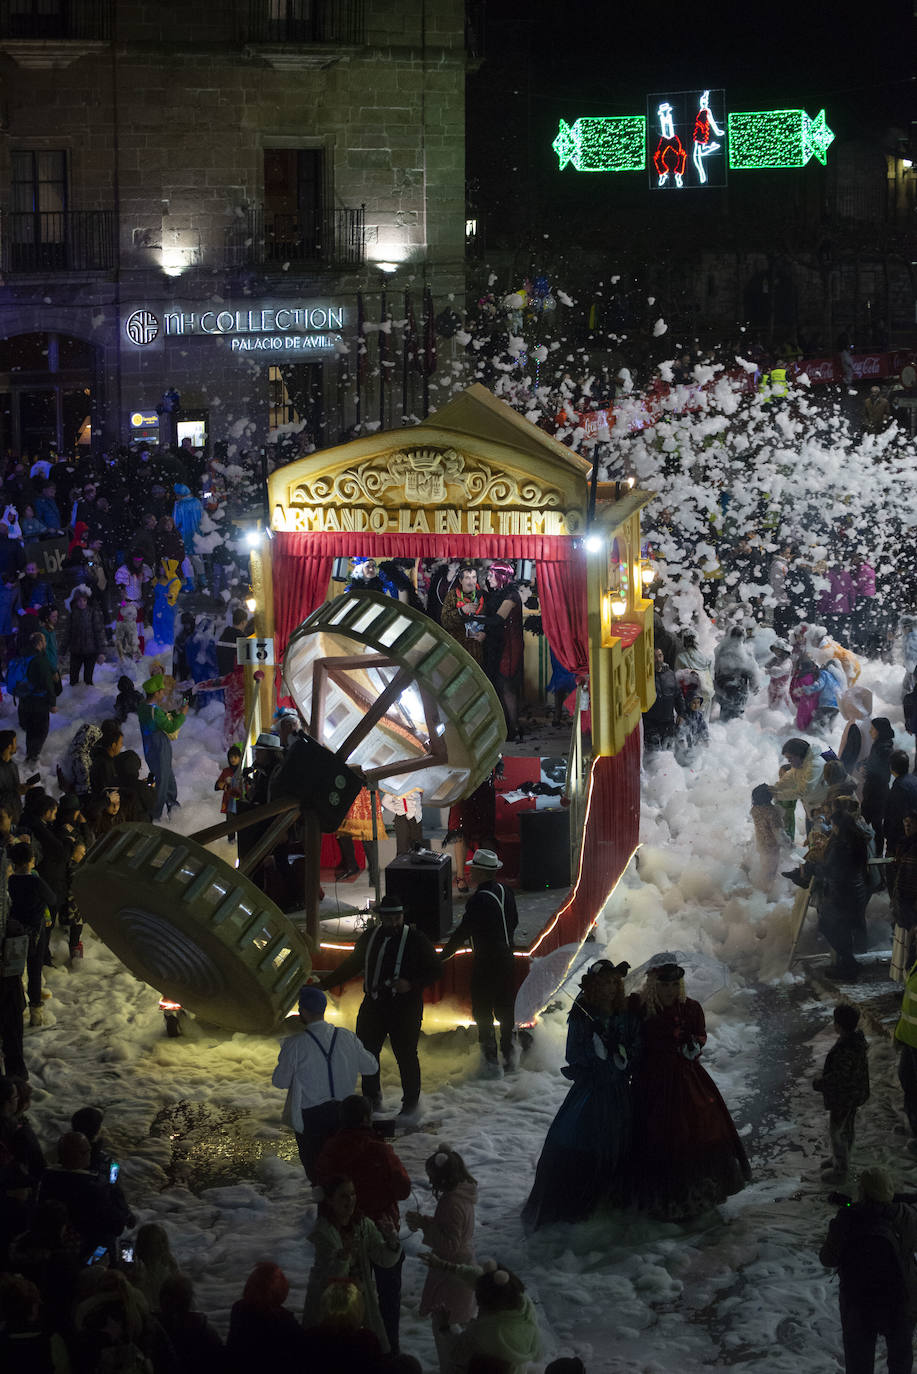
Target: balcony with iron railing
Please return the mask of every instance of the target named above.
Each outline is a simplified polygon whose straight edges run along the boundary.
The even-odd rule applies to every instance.
[[[103,42],[110,40],[112,32],[112,0],[0,0],[0,40],[45,41],[61,40]]]
[[[287,265],[317,269],[345,269],[361,267],[365,259],[365,210],[361,207],[335,209],[319,213],[313,217],[269,212],[259,209],[251,209],[225,232],[225,264],[230,270],[250,266],[281,270]]]
[[[249,0],[243,42],[277,69],[303,69],[327,67],[349,55],[366,41],[365,0]]]
[[[85,211],[33,212],[0,212],[0,271],[6,276],[22,274],[108,271],[117,263],[116,221],[113,210],[90,210]]]

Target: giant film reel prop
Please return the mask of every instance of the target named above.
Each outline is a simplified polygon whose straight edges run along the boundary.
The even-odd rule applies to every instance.
[[[200,833],[200,839],[211,839],[264,817],[273,819],[271,830],[244,862],[251,871],[301,811],[314,824],[321,805],[343,817],[348,801],[335,776],[341,763],[361,770],[367,782],[397,796],[419,787],[428,805],[444,806],[470,795],[495,767],[505,735],[504,717],[496,692],[470,655],[440,626],[409,606],[377,593],[347,593],[314,612],[292,636],[283,659],[284,678],[316,744],[299,740],[318,756],[304,765],[309,776],[291,776],[288,797]],[[134,975],[207,1021],[232,1030],[267,1033],[275,1029],[296,1001],[298,989],[312,966],[307,943],[286,916],[254,883],[194,839],[151,824],[127,824],[110,831],[93,848],[74,876],[74,891],[86,921]],[[327,797],[317,798],[315,785],[328,773]],[[294,773],[301,766],[293,748],[286,757]]]
[[[299,988],[312,967],[308,947],[289,919],[252,882],[190,838],[151,824],[130,824],[114,828],[96,844],[74,875],[74,892],[90,926],[135,976],[207,1021],[232,1030],[267,1033],[275,1029],[296,1001]]]
[[[497,694],[475,660],[449,633],[422,612],[381,593],[351,591],[316,609],[290,637],[283,659],[283,679],[312,737],[352,768],[359,768],[369,783],[397,797],[421,788],[425,805],[443,807],[470,795],[493,770],[505,739],[505,720]]]

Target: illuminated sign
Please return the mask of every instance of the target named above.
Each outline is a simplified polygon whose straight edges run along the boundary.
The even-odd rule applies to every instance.
[[[823,109],[813,119],[803,109],[727,113],[724,89],[706,88],[687,92],[660,92],[647,97],[646,116],[622,115],[577,118],[571,125],[562,118],[552,145],[562,172],[568,165],[581,172],[609,172],[648,171],[650,188],[658,191],[726,186],[728,170],[760,170],[804,167],[813,156],[824,165],[834,136]]]
[[[158,414],[155,410],[150,410],[142,411],[138,410],[131,413],[130,418],[130,425],[133,430],[144,430],[158,428],[160,418]]]
[[[552,145],[558,157],[560,171],[570,162],[577,171],[606,172],[641,171],[645,164],[645,138],[646,120],[641,116],[612,116],[595,118],[580,118],[570,127],[561,119],[558,133]]]
[[[123,332],[128,342],[138,347],[145,347],[163,339],[200,337],[229,338],[232,352],[244,353],[260,351],[310,353],[333,350],[346,323],[346,307],[330,303],[271,303],[254,308],[237,309],[213,305],[201,310],[199,303],[176,303],[166,310],[155,310],[146,306],[132,308],[123,320]]]
[[[787,110],[735,113],[728,116],[729,165],[732,170],[748,170],[804,167],[813,156],[825,166],[827,151],[835,136],[826,123],[825,109],[821,109],[813,120],[802,110]]]
[[[705,89],[699,92],[657,93],[647,97],[647,145],[650,188],[658,190],[679,190],[692,187],[721,187],[726,184],[725,135],[725,91]]]

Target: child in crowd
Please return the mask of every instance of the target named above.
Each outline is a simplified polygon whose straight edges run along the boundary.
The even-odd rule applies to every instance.
[[[757,884],[765,892],[770,892],[778,870],[781,849],[787,846],[785,816],[780,806],[774,803],[772,790],[767,784],[760,784],[753,789],[751,796],[752,803],[750,813],[754,826],[757,855]]]
[[[518,1276],[490,1259],[480,1269],[470,1266],[453,1266],[457,1273],[473,1286],[479,1313],[460,1331],[452,1331],[448,1315],[439,1312],[434,1319],[434,1332],[441,1371],[467,1370],[476,1359],[520,1371],[541,1355],[541,1344],[536,1311]]]
[[[676,760],[682,766],[692,766],[696,760],[699,750],[709,744],[709,733],[704,711],[704,699],[700,689],[696,687],[687,691],[685,696],[686,710],[677,727],[674,751]]]
[[[242,793],[242,779],[240,770],[242,759],[242,751],[239,745],[234,744],[227,750],[227,765],[221,770],[213,790],[222,791],[221,814],[226,815],[234,815],[236,811],[236,804]]]
[[[147,1222],[139,1228],[134,1243],[133,1271],[131,1278],[133,1285],[144,1295],[152,1312],[158,1311],[160,1290],[164,1281],[179,1274],[179,1266],[170,1248],[168,1234],[163,1226],[154,1222]]]
[[[856,1110],[868,1100],[870,1092],[866,1037],[858,1027],[860,1012],[854,1005],[843,1003],[834,1008],[833,1018],[838,1040],[827,1054],[821,1075],[813,1081],[813,1088],[822,1093],[829,1116],[829,1133],[832,1155],[822,1163],[824,1182],[841,1185],[846,1181],[855,1133]]]
[[[8,852],[11,871],[8,881],[8,890],[10,902],[9,919],[29,935],[29,952],[27,961],[30,1026],[37,1027],[43,1024],[42,1001],[42,975],[44,940],[44,930],[50,930],[52,910],[57,904],[55,894],[45,881],[35,872],[35,853],[28,840],[21,840],[10,845]]]
[[[130,714],[136,714],[138,706],[143,703],[145,699],[143,695],[135,686],[129,677],[122,675],[118,680],[118,690],[113,713],[115,718],[123,725]]]
[[[770,656],[764,666],[769,679],[768,686],[768,705],[771,709],[782,710],[791,708],[789,692],[792,670],[791,650],[789,644],[780,639],[775,639],[771,645]]]
[[[459,1154],[445,1144],[426,1160],[426,1171],[437,1205],[432,1217],[416,1211],[407,1211],[406,1222],[412,1231],[421,1230],[424,1242],[440,1260],[469,1265],[474,1263],[473,1242],[477,1186]],[[428,1272],[421,1300],[420,1315],[425,1316],[443,1307],[452,1322],[467,1322],[475,1311],[474,1295],[468,1285],[445,1271],[433,1268]]]

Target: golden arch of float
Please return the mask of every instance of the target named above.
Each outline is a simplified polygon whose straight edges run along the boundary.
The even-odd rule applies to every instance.
[[[641,592],[640,511],[653,494],[600,483],[590,511],[590,464],[498,401],[484,388],[474,385],[416,428],[384,432],[311,455],[271,474],[268,493],[271,529],[251,555],[256,635],[274,637],[277,662],[258,681],[247,668],[252,739],[267,724],[284,689],[284,652],[290,644],[290,681],[312,616],[312,631],[329,615],[333,559],[355,556],[505,558],[534,560],[546,637],[580,682],[565,788],[570,802],[573,882],[517,951],[518,978],[530,991],[526,1004],[536,1010],[551,998],[638,845],[641,714],[654,700],[652,604]],[[286,1015],[310,966],[333,967],[346,953],[347,941],[324,942],[313,911],[305,936],[247,877],[204,848],[211,832],[188,838],[154,826],[124,826],[97,844],[80,870],[79,887],[91,923],[138,977],[217,1024],[237,1029],[269,1031]],[[470,962],[465,951],[449,962],[445,979],[433,991],[467,1001]]]

